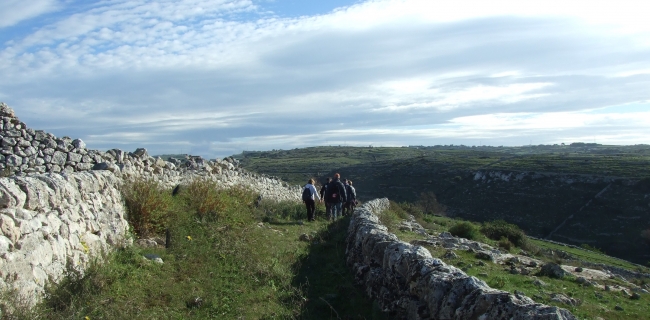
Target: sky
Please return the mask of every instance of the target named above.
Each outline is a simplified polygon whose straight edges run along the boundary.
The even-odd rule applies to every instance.
[[[168,0],[4,0],[0,2],[0,101],[7,103],[28,127],[83,140],[89,148],[103,150],[118,148],[129,152],[144,146],[151,155],[185,153],[212,158],[256,150],[288,149],[326,145],[371,146],[442,145],[450,144],[508,146],[589,142],[624,145],[650,144],[650,21],[646,1],[558,0],[531,1],[509,0]]]

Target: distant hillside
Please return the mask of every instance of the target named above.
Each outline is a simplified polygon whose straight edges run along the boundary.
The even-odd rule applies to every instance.
[[[262,152],[247,152],[235,156],[246,169],[277,176],[293,184],[304,184],[309,177],[324,178],[337,172],[354,181],[361,199],[388,197],[397,201],[416,201],[422,192],[429,191],[436,193],[439,202],[447,206],[449,215],[477,221],[501,219],[518,224],[531,235],[578,245],[587,244],[601,249],[609,254],[642,264],[650,262],[650,244],[641,236],[644,231],[650,229],[650,146],[608,146],[593,144],[575,143],[570,145],[515,147],[422,146],[395,148],[320,147]]]

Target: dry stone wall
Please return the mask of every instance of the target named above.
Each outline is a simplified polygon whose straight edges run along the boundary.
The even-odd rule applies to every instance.
[[[576,319],[568,310],[536,303],[530,298],[490,288],[484,281],[467,275],[461,270],[432,257],[429,251],[422,247],[399,241],[395,235],[388,232],[386,227],[381,224],[376,214],[389,208],[388,199],[383,198],[368,202],[356,209],[349,226],[347,240],[347,263],[353,270],[357,282],[364,287],[368,296],[377,301],[383,310],[391,313],[395,319],[555,319]]]
[[[10,291],[32,303],[38,300],[46,283],[59,281],[68,267],[83,271],[93,257],[101,257],[101,253],[128,243],[128,223],[119,188],[125,179],[153,179],[170,188],[200,178],[216,181],[223,189],[237,185],[250,188],[264,198],[280,201],[300,201],[300,186],[292,187],[275,178],[248,172],[238,167],[238,161],[232,158],[208,160],[193,156],[169,161],[149,156],[143,148],[128,153],[115,148],[106,152],[88,149],[81,139],[58,138],[49,133],[28,128],[5,103],[0,103],[0,170],[4,177],[0,178],[0,292]]]
[[[4,291],[13,291],[19,296],[29,299],[38,297],[43,291],[44,285],[51,281],[58,282],[69,266],[82,271],[93,256],[97,256],[111,247],[123,245],[129,228],[118,187],[120,180],[109,171],[88,171],[69,175],[47,174],[0,179],[0,252],[0,288]]]

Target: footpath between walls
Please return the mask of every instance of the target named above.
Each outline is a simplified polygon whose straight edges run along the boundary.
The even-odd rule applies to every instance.
[[[517,319],[568,320],[577,318],[565,309],[536,303],[526,296],[513,294],[491,288],[482,280],[469,276],[459,269],[446,264],[439,259],[433,258],[427,249],[401,241],[393,234],[389,233],[376,214],[389,208],[389,199],[383,198],[368,202],[356,209],[349,226],[347,240],[347,264],[352,268],[357,282],[364,287],[368,295],[378,303],[383,310],[391,313],[395,319]]]
[[[232,158],[208,160],[193,156],[168,161],[149,156],[144,147],[128,153],[115,148],[105,152],[87,149],[84,142],[79,139],[59,138],[43,131],[30,129],[16,117],[15,112],[4,103],[0,103],[0,168],[4,177],[0,177],[0,293],[18,298],[29,305],[39,300],[47,283],[60,281],[69,267],[83,272],[91,260],[112,249],[129,244],[127,215],[119,188],[126,179],[152,179],[171,189],[198,178],[216,181],[220,187],[244,186],[260,194],[260,198],[282,201],[300,201],[300,187],[289,185],[276,178],[248,172],[238,166],[238,161]]]

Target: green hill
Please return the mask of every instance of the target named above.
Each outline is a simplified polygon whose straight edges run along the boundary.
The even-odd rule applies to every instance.
[[[569,145],[510,147],[424,146],[393,148],[354,147],[319,147],[261,152],[246,152],[235,156],[246,169],[279,177],[291,183],[303,185],[310,176],[321,180],[339,171],[343,177],[353,180],[359,196],[363,200],[384,197],[397,201],[417,201],[423,192],[434,192],[440,203],[447,207],[447,215],[478,221],[505,220],[518,225],[531,235],[576,245],[591,245],[611,255],[642,264],[650,262],[650,145],[608,146],[594,144],[576,143]]]

